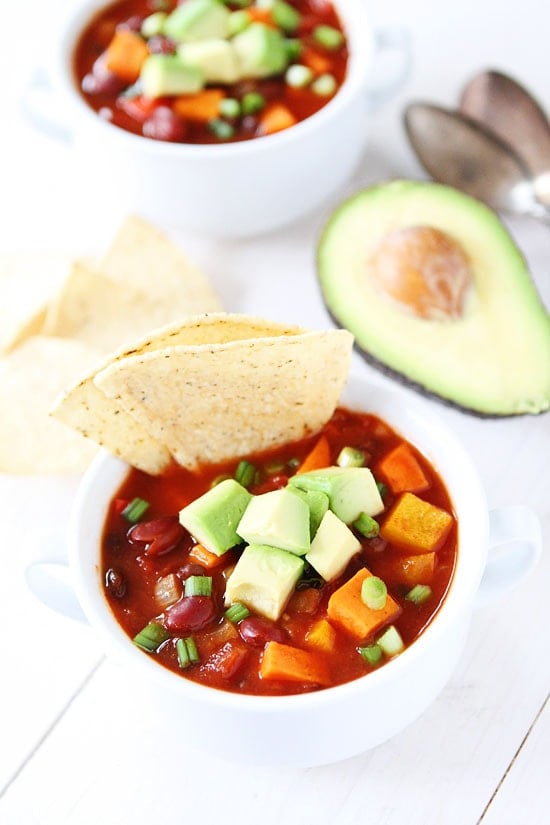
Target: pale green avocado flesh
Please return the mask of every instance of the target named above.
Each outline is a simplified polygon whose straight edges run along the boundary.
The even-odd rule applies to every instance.
[[[487,206],[452,188],[431,182],[396,181],[368,188],[347,200],[335,211],[324,228],[317,250],[317,271],[322,294],[328,310],[336,323],[353,333],[357,347],[370,363],[422,390],[463,409],[483,415],[500,416],[541,413],[550,409],[550,317],[539,297],[523,257],[501,221]],[[453,317],[424,318],[409,312],[380,289],[373,275],[373,262],[384,238],[407,227],[433,227],[452,239],[467,257],[472,278],[461,312]]]

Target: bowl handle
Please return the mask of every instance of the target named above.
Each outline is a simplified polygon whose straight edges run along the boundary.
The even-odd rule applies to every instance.
[[[24,574],[27,586],[36,598],[45,605],[63,616],[85,622],[86,618],[76,596],[72,583],[67,558],[66,537],[61,531],[37,528],[29,532],[23,540],[23,552],[26,562]]]
[[[514,506],[494,509],[489,514],[489,556],[476,598],[475,607],[482,607],[490,604],[522,582],[538,563],[542,549],[541,527],[537,516],[530,508],[523,506]]]
[[[46,71],[41,68],[35,69],[22,93],[19,102],[19,109],[23,118],[30,126],[48,137],[65,144],[71,144],[73,136],[71,127],[67,120],[66,111],[62,104]]]
[[[412,55],[410,34],[406,28],[399,26],[389,26],[376,29],[374,33],[374,45],[375,49],[372,79],[367,86],[367,99],[368,109],[371,113],[379,108],[399,91],[404,84],[410,73],[412,62]]]

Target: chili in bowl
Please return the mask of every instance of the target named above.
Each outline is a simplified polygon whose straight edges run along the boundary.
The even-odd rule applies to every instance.
[[[279,619],[261,614],[262,603],[241,586],[249,574],[238,576],[239,564],[253,543],[230,548],[231,559],[209,568],[212,560],[191,536],[193,503],[222,486],[211,487],[213,468],[197,472],[192,481],[179,475],[152,480],[109,455],[100,455],[83,480],[71,519],[70,556],[79,599],[90,623],[100,631],[108,648],[151,688],[151,701],[182,739],[244,761],[306,766],[334,762],[373,747],[405,728],[429,706],[451,676],[467,636],[470,614],[485,564],[488,538],[488,515],[483,491],[475,470],[458,442],[429,412],[427,406],[411,402],[409,395],[352,377],[342,397],[341,408],[325,431],[333,460],[364,454],[382,490],[383,509],[369,519],[380,524],[380,537],[368,538],[355,518],[349,528],[359,546],[331,581],[330,560],[323,569],[326,580],[314,566],[320,559],[309,549],[309,567],[303,567],[288,590]],[[414,573],[401,559],[413,556],[391,526],[392,515],[412,496],[447,517],[439,523],[435,567]],[[252,479],[254,499],[261,499],[274,489],[301,500],[288,486],[300,481],[295,465],[304,461],[312,445],[310,440],[294,443],[272,455],[249,456],[238,472],[262,473]],[[403,474],[389,458],[396,451],[409,452],[420,489],[397,492]],[[302,651],[285,674],[285,652]],[[228,463],[215,469],[234,475],[239,465]],[[330,637],[336,642],[333,654],[321,649]],[[259,522],[253,516],[248,535],[251,540]],[[306,669],[295,679],[296,660]],[[358,631],[355,625],[365,619],[369,627]],[[282,551],[301,565],[301,556]],[[319,672],[304,679],[309,666]]]
[[[355,172],[364,151],[369,129],[369,90],[379,43],[362,0],[338,0],[311,18],[308,0],[300,0],[296,8],[285,0],[286,5],[299,16],[304,35],[255,21],[235,37],[246,40],[252,37],[251,54],[279,54],[276,74],[257,77],[272,69],[254,66],[241,73],[225,74],[232,82],[205,81],[205,69],[190,66],[191,59],[209,62],[211,43],[205,49],[203,41],[179,41],[161,33],[143,37],[142,26],[151,26],[146,4],[126,4],[121,30],[112,21],[94,47],[86,32],[96,32],[103,18],[104,4],[93,0],[78,5],[59,29],[54,82],[62,94],[75,152],[75,187],[98,200],[116,204],[117,211],[136,212],[153,222],[219,237],[245,237],[279,228],[312,212],[336,194]],[[122,81],[115,75],[111,94],[106,90],[128,42],[141,44],[145,81],[134,73]],[[229,16],[251,12],[211,0],[199,0]],[[233,54],[234,49],[225,38],[216,36],[213,48]],[[388,46],[399,52],[403,66],[408,62],[406,41]],[[166,14],[168,20],[185,8],[184,3]],[[182,84],[194,76],[196,86]],[[197,121],[197,108],[201,108],[203,121]],[[198,91],[179,94],[182,87]]]

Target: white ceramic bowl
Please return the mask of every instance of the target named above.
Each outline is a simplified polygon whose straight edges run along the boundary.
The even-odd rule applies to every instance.
[[[85,196],[87,190],[116,201],[121,212],[133,211],[152,221],[222,237],[242,237],[276,228],[320,206],[346,182],[357,166],[365,146],[370,117],[368,106],[374,92],[369,90],[376,53],[386,49],[398,50],[402,58],[399,70],[375,91],[378,99],[398,87],[405,76],[408,64],[408,43],[401,30],[373,31],[364,0],[335,0],[350,46],[349,70],[346,80],[334,98],[315,115],[287,130],[270,136],[234,144],[208,145],[171,144],[134,135],[103,120],[87,105],[78,92],[72,72],[72,56],[78,35],[95,11],[105,4],[105,0],[79,2],[61,26],[55,51],[54,88],[61,92],[65,125],[71,133],[76,152],[79,183]],[[32,96],[27,97],[27,108],[32,109]]]
[[[522,507],[488,513],[481,482],[462,447],[431,413],[427,404],[413,402],[403,391],[389,390],[353,377],[341,400],[346,406],[375,413],[417,446],[430,460],[445,480],[458,518],[459,532],[458,561],[449,593],[433,622],[412,646],[378,670],[352,682],[313,693],[281,697],[240,695],[202,686],[167,670],[133,645],[115,619],[103,594],[99,560],[101,537],[108,504],[128,470],[126,464],[104,453],[97,457],[82,481],[71,517],[69,537],[69,559],[78,598],[89,623],[98,631],[108,652],[133,673],[133,678],[148,686],[152,697],[149,705],[159,716],[159,724],[170,727],[173,742],[196,743],[201,747],[236,760],[277,765],[311,766],[338,761],[373,747],[395,735],[423,713],[449,680],[466,640],[471,612],[479,593],[490,541],[490,525],[497,531],[499,544],[514,538],[520,551],[509,571],[493,567],[491,582],[480,591],[486,596],[518,580],[535,562],[540,551],[540,532],[532,512]],[[48,599],[55,605],[58,595]]]

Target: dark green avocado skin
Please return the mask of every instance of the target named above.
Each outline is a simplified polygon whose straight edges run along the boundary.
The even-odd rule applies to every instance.
[[[499,419],[518,418],[517,414],[511,413],[503,414],[487,413],[464,406],[450,399],[445,398],[430,390],[421,384],[412,380],[402,373],[393,369],[363,349],[355,342],[354,345],[354,350],[362,357],[365,362],[389,378],[419,393],[425,397],[438,402],[444,406],[472,416],[480,419],[495,420]],[[322,297],[327,312],[334,325],[339,328],[345,328],[334,316]]]

